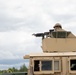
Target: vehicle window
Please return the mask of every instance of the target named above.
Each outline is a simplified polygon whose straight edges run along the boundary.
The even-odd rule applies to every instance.
[[[56,60],[54,62],[54,70],[59,70],[59,62],[60,61]]]
[[[44,61],[41,61],[42,65],[42,71],[48,70],[52,70],[52,60],[46,61],[48,60]]]
[[[39,71],[40,70],[39,66],[40,62],[39,64],[40,61],[39,60],[35,60],[34,63],[34,71]]]
[[[70,59],[70,70],[75,71],[76,71],[76,59],[72,59],[71,61]]]

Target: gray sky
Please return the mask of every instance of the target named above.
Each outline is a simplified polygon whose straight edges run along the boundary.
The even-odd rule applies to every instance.
[[[76,33],[75,31],[76,27],[76,0],[0,0],[0,70],[4,69],[8,69],[10,67],[15,67],[19,68],[21,65],[25,63],[27,65],[28,65],[28,61],[24,60],[23,57],[26,54],[38,52],[42,52],[41,47],[41,38],[37,38],[31,35],[34,33],[41,32],[45,32],[50,30],[48,29],[52,29],[52,28],[56,23],[60,23],[63,27],[65,29],[69,31],[72,31],[75,35]]]

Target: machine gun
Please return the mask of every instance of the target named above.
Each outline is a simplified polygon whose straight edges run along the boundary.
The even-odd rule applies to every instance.
[[[54,29],[50,29],[52,30],[48,30],[50,31],[48,32],[41,33],[31,34],[37,37],[42,37],[43,40],[44,38],[44,37],[49,35],[49,33],[50,35],[53,30],[54,32]]]

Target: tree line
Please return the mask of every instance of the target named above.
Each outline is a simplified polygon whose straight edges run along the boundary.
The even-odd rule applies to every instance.
[[[28,69],[27,68],[25,64],[24,63],[21,67],[20,65],[20,69],[14,68],[16,67],[8,68],[8,70],[0,70],[0,73],[6,73],[19,72],[27,72]]]

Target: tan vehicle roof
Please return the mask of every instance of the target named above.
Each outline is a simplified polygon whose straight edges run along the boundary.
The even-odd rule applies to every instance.
[[[37,53],[26,55],[25,54],[24,59],[26,59],[30,57],[43,57],[52,56],[50,57],[55,56],[76,56],[76,52],[64,52],[62,53]]]

